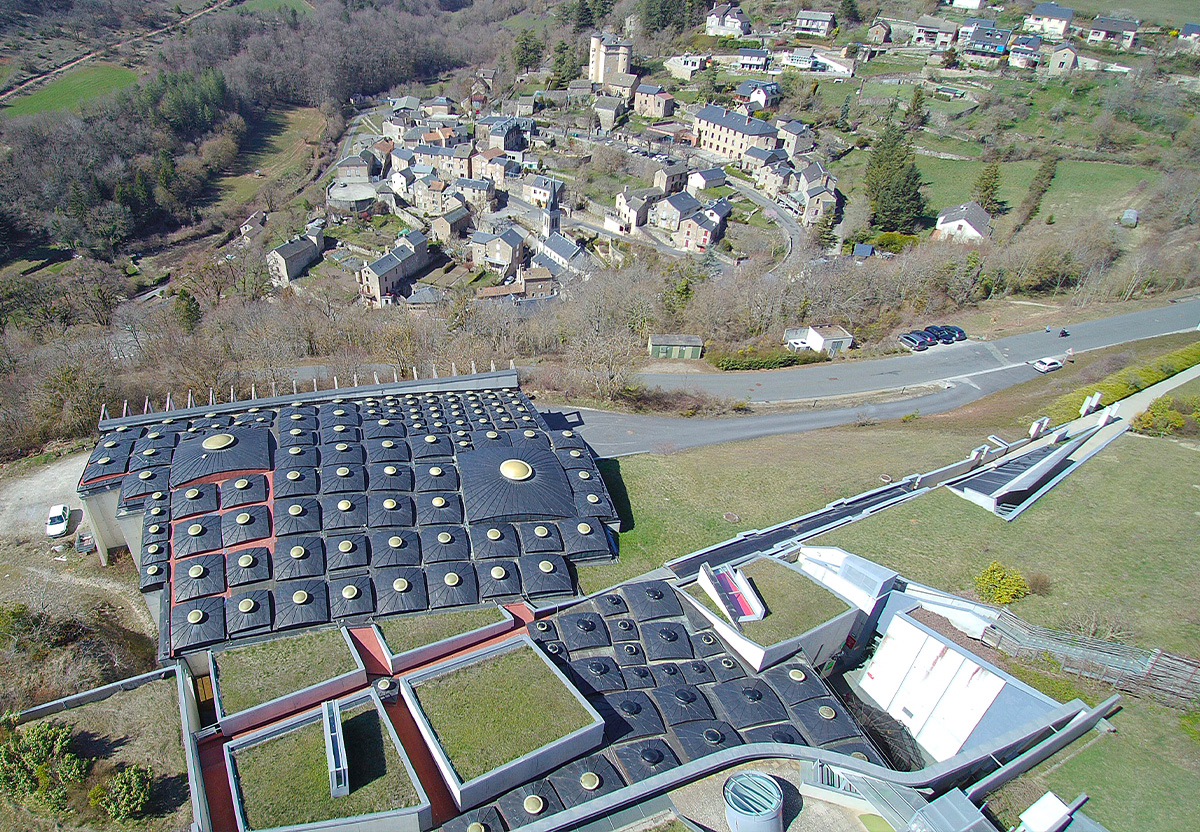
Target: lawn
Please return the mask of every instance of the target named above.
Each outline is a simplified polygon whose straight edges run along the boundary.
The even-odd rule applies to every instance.
[[[136,829],[142,832],[170,832],[189,827],[191,816],[185,761],[181,741],[176,679],[170,678],[148,683],[130,691],[122,691],[106,699],[47,717],[40,721],[70,726],[76,733],[72,750],[82,756],[95,759],[88,778],[71,801],[71,820],[64,824],[62,817],[51,819],[12,804],[7,796],[0,792],[0,829],[43,831],[105,828],[117,830]],[[97,811],[89,807],[86,794],[93,785],[106,781],[117,768],[135,764],[152,767],[154,775],[150,807],[146,818],[124,824],[111,823]]]
[[[929,208],[928,212],[932,217],[944,209],[972,199],[975,181],[985,165],[982,161],[949,160],[926,156],[917,156],[916,160],[918,168],[927,184],[924,189]],[[1024,200],[1039,164],[1034,161],[1001,163],[999,197],[1010,209],[1014,209]]]
[[[762,620],[742,622],[742,629],[745,636],[761,646],[770,646],[802,634],[844,612],[849,608],[840,598],[802,574],[772,558],[760,558],[743,567],[742,571],[758,592],[768,612]],[[723,618],[710,597],[697,583],[686,589],[690,595]]]
[[[357,664],[338,628],[270,640],[260,644],[234,648],[214,653],[222,707],[225,714],[234,714],[356,669]]]
[[[372,701],[342,711],[343,734],[349,768],[350,794],[336,799],[330,798],[323,726],[319,719],[273,739],[239,749],[234,755],[246,815],[250,828],[261,829],[341,818],[414,806],[419,800],[403,762]]]
[[[312,6],[305,0],[247,0],[236,7],[239,9],[250,12],[272,12],[285,9],[290,9],[302,14],[309,14],[312,10]]]
[[[1118,3],[1114,3],[1109,0],[1074,0],[1068,5],[1075,10],[1077,21],[1099,14],[1109,14],[1118,9],[1129,12],[1144,23],[1158,24],[1168,28],[1180,28],[1187,22],[1197,22],[1197,11],[1195,0],[1122,0]]]
[[[1130,624],[1134,631],[1133,643],[1149,649],[1160,648],[1200,657],[1200,616],[1196,615],[1196,587],[1200,581],[1200,564],[1194,559],[1195,541],[1200,538],[1200,456],[1195,448],[1171,440],[1125,435],[1089,460],[1013,522],[1005,522],[943,488],[819,538],[817,544],[838,546],[898,570],[905,577],[957,593],[972,593],[974,577],[994,559],[1027,575],[1039,572],[1049,577],[1051,591],[1045,596],[1031,595],[1011,606],[1017,615],[1044,626],[1059,626],[1066,607],[1094,612]]]
[[[1090,733],[1037,768],[1017,779],[989,798],[990,805],[1007,826],[1017,823],[1017,814],[1050,788],[1067,802],[1082,792],[1091,796],[1083,811],[1109,829],[1142,832],[1192,832],[1195,828],[1195,796],[1200,790],[1200,743],[1180,729],[1180,712],[1138,699],[1126,698],[1121,711],[1109,719],[1117,732],[1100,736]]]
[[[419,704],[435,733],[441,747],[461,780],[467,782],[590,724],[592,719],[569,687],[563,684],[532,647],[522,646],[421,682],[415,689]]]
[[[45,111],[78,108],[84,101],[104,96],[134,84],[138,77],[137,73],[127,68],[106,63],[95,63],[68,72],[35,91],[12,99],[12,103],[0,110],[0,115],[7,117],[27,115]]]
[[[252,123],[234,168],[215,182],[220,203],[228,208],[250,203],[267,187],[286,180],[299,180],[307,174],[325,122],[324,117],[317,108],[294,107],[275,110]]]
[[[895,479],[964,458],[987,435],[976,430],[955,428],[929,433],[896,424],[887,426],[847,427],[715,445],[674,453],[637,456],[601,462],[599,466],[622,519],[618,563],[579,569],[579,582],[586,593],[594,592],[660,567],[665,561],[727,539],[741,531],[771,526],[879,485],[883,473]],[[846,455],[848,445],[855,447],[854,455]],[[737,519],[725,520],[726,512]]]
[[[395,655],[484,627],[504,620],[504,616],[498,607],[460,610],[422,615],[392,616],[376,621],[390,651]]]

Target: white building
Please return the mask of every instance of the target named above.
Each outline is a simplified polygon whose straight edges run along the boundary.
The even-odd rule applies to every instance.
[[[971,201],[944,210],[939,214],[933,235],[933,239],[951,240],[961,242],[972,242],[984,239],[991,233],[991,217],[977,202]]]
[[[854,337],[840,325],[819,325],[800,328],[788,328],[784,334],[784,342],[787,349],[794,352],[804,349],[827,353],[832,356],[850,348]]]
[[[807,11],[800,11],[797,16],[795,26],[797,35],[825,38],[829,37],[836,25],[835,17],[832,13]]]
[[[604,84],[613,74],[630,72],[632,53],[632,42],[611,34],[593,34],[590,39],[588,74],[588,80],[595,84]]]
[[[1069,8],[1061,7],[1055,2],[1044,2],[1036,5],[1024,21],[1024,30],[1039,34],[1049,40],[1061,40],[1065,38],[1074,15],[1074,10]]]
[[[751,33],[751,24],[749,18],[738,4],[720,4],[714,6],[706,18],[706,36],[716,36],[739,37]]]

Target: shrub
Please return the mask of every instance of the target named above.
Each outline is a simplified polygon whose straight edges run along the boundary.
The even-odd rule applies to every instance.
[[[892,231],[880,233],[873,238],[871,242],[877,248],[890,253],[899,254],[905,249],[919,243],[919,238],[915,235],[911,235]]]
[[[114,820],[121,821],[140,816],[145,810],[149,802],[153,775],[151,768],[134,765],[120,770],[108,781],[102,797],[98,797],[97,804]]]
[[[1006,567],[994,560],[975,580],[976,591],[981,599],[990,604],[1001,605],[1009,604],[1027,595],[1031,589],[1025,579],[1018,571]]]
[[[920,418],[919,410],[917,410],[902,416],[900,421],[903,423],[910,423],[914,422]]]
[[[731,353],[709,353],[708,360],[719,369],[725,371],[773,369],[824,362],[829,360],[829,356],[822,352],[806,351],[795,353],[782,349],[758,351],[751,347]]]
[[[1028,578],[1029,591],[1033,594],[1041,596],[1048,596],[1051,591],[1051,581],[1048,575],[1044,573],[1031,573]]]
[[[1173,435],[1194,436],[1200,434],[1200,422],[1196,419],[1200,409],[1200,396],[1177,396],[1168,394],[1153,401],[1145,412],[1136,417],[1132,424],[1133,429],[1144,434],[1154,436],[1168,436]]]
[[[1079,408],[1087,397],[1098,390],[1101,394],[1101,404],[1107,405],[1111,404],[1200,363],[1200,341],[1189,346],[1164,355],[1148,364],[1126,369],[1108,376],[1097,383],[1061,397],[1048,408],[1047,414],[1053,424],[1061,424],[1079,417]]]

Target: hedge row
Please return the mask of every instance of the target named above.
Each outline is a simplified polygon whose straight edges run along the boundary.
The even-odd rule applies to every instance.
[[[1047,414],[1052,424],[1057,425],[1079,418],[1079,411],[1085,399],[1094,392],[1101,392],[1101,405],[1110,405],[1195,365],[1200,364],[1200,341],[1189,346],[1164,355],[1143,365],[1124,369],[1105,378],[1095,384],[1061,397],[1049,407]]]
[[[783,349],[760,352],[749,349],[730,353],[723,353],[708,356],[710,363],[722,371],[757,370],[773,369],[824,362],[829,360],[827,353],[808,350],[793,353]]]

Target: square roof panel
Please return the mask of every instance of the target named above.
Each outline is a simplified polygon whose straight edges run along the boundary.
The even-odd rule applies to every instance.
[[[712,670],[706,662],[701,659],[694,659],[690,661],[680,661],[678,666],[687,683],[694,686],[713,683],[717,681]]]
[[[371,565],[376,567],[399,566],[418,566],[421,562],[421,548],[420,537],[413,529],[381,527],[372,529],[369,533]]]
[[[715,716],[710,704],[699,690],[692,686],[681,683],[674,685],[655,688],[650,693],[665,721],[671,725],[698,720],[713,720]]]
[[[411,435],[409,440],[413,460],[425,460],[450,459],[454,453],[454,446],[448,434],[424,431],[415,435]]]
[[[278,443],[280,448],[288,448],[296,446],[314,446],[320,443],[317,431],[294,426],[289,428],[281,426],[279,433]]]
[[[458,469],[451,463],[424,463],[415,466],[415,483],[414,490],[420,492],[433,492],[456,491],[459,487],[459,478]]]
[[[724,654],[707,659],[707,663],[716,682],[726,682],[747,676],[745,670],[737,660],[731,655]]]
[[[571,661],[570,665],[575,682],[586,695],[606,693],[625,689],[624,679],[620,669],[614,660],[608,656],[595,656],[593,657]]]
[[[173,541],[172,550],[174,557],[179,558],[217,550],[222,548],[220,515],[208,514],[179,521],[173,525],[172,536]]]
[[[777,693],[784,704],[790,706],[808,700],[829,695],[824,683],[812,667],[798,662],[792,661],[770,668],[762,673],[762,677]]]
[[[328,593],[327,586],[323,580],[303,579],[276,583],[274,593],[275,610],[274,625],[275,630],[281,630],[329,622]]]
[[[325,465],[320,472],[321,494],[332,494],[352,492],[362,492],[366,490],[367,484],[366,468],[361,465]]]
[[[250,547],[233,551],[226,554],[226,582],[231,587],[254,583],[270,579],[271,551],[265,547]]]
[[[605,722],[605,742],[612,743],[650,736],[662,735],[667,731],[661,716],[649,695],[641,690],[625,690],[606,694],[601,697],[593,700],[593,704]]]
[[[360,532],[350,532],[345,534],[327,534],[325,538],[325,548],[327,569],[331,571],[367,566],[369,562],[369,551],[366,535]]]
[[[561,521],[557,525],[563,541],[563,550],[567,557],[574,562],[584,562],[598,560],[610,560],[613,556],[611,543],[606,529],[593,518],[577,518]]]
[[[527,631],[532,639],[536,642],[543,642],[557,640],[559,639],[557,627],[553,619],[538,619],[527,624]]]
[[[466,529],[461,526],[448,525],[444,526],[427,526],[420,529],[421,550],[423,562],[427,564],[454,561],[465,561],[470,559],[470,542]]]
[[[291,469],[280,469],[273,472],[272,477],[273,486],[272,491],[277,504],[282,498],[315,495],[319,489],[319,484],[316,470],[311,468],[293,468]]]
[[[679,623],[667,621],[646,622],[641,627],[641,641],[645,648],[648,658],[653,661],[688,659],[693,658],[691,642],[685,628]]]
[[[375,604],[372,580],[366,573],[359,575],[329,580],[330,615],[334,619],[366,615],[375,612]]]
[[[608,647],[611,643],[605,621],[598,613],[585,611],[565,613],[558,617],[558,626],[563,642],[571,652],[593,648]]]
[[[389,567],[376,570],[374,582],[377,594],[376,607],[376,615],[381,616],[395,613],[427,610],[429,606],[424,572],[419,567]]]
[[[412,457],[411,449],[403,437],[386,437],[379,439],[366,440],[365,445],[367,459],[368,463],[409,462]]]
[[[173,606],[171,610],[171,643],[173,651],[180,652],[223,641],[226,636],[224,609],[224,598],[210,596],[194,599],[180,605]]]
[[[310,445],[295,445],[285,448],[277,448],[274,457],[274,465],[277,476],[279,469],[291,468],[314,469],[320,465],[321,455],[317,447]]]
[[[267,481],[265,476],[260,474],[250,474],[221,482],[220,493],[221,505],[226,509],[248,504],[263,502],[267,497]]]
[[[464,522],[462,502],[457,492],[450,491],[442,492],[425,492],[417,494],[414,499],[416,507],[416,520],[419,525],[435,525],[456,524]]]
[[[386,414],[377,418],[364,420],[362,427],[363,435],[365,440],[402,439],[407,436],[407,428],[402,418],[398,418],[393,414]]]
[[[622,666],[644,665],[647,661],[644,649],[640,642],[636,641],[626,641],[614,646],[612,652],[618,664]]]
[[[514,529],[511,524],[501,523],[494,524],[472,525],[469,531],[472,549],[477,559],[491,559],[496,558],[513,559],[521,555],[521,549]]]
[[[786,720],[788,715],[783,703],[767,683],[760,679],[751,679],[747,678],[721,683],[712,688],[710,694],[718,701],[727,721],[739,729]]]
[[[318,533],[321,529],[321,504],[315,497],[298,497],[278,498],[273,502],[272,513],[276,536],[282,536],[306,533]]]
[[[371,491],[388,492],[412,492],[414,487],[414,474],[411,466],[404,464],[382,463],[373,463],[368,466],[368,487]]]
[[[728,723],[716,720],[691,722],[672,726],[671,730],[688,760],[694,760],[725,749],[742,745],[744,741]]]
[[[654,580],[624,585],[621,589],[633,616],[638,623],[667,617],[680,617],[683,613],[682,607],[672,587],[664,581]]]
[[[520,576],[515,561],[494,559],[484,563],[477,563],[475,567],[476,571],[480,598],[484,600],[490,600],[521,595],[522,590]]]
[[[549,782],[545,780],[537,780],[521,786],[499,797],[495,802],[509,829],[516,829],[534,821],[562,811],[563,805]]]
[[[551,452],[534,447],[522,448],[486,447],[462,452],[460,461],[465,512],[472,522],[496,521],[541,520],[574,516],[573,501],[563,468]]]
[[[785,722],[750,727],[740,731],[745,742],[750,743],[766,742],[795,745],[806,745],[803,738],[792,724]]]
[[[686,684],[684,677],[677,664],[670,662],[657,663],[650,667],[650,671],[655,681],[655,687],[669,687],[681,684]]]
[[[828,743],[855,737],[861,737],[859,729],[845,709],[831,695],[803,701],[788,708],[794,722],[809,745],[822,746]]]
[[[724,647],[718,637],[711,631],[703,631],[703,632],[692,634],[691,639],[695,655],[706,658],[718,655],[724,653]]]
[[[347,439],[345,440],[319,446],[321,465],[362,465],[365,461],[364,449],[357,439]]]
[[[600,613],[606,617],[615,616],[625,616],[628,612],[628,607],[624,599],[619,593],[611,592],[594,598],[593,602]]]
[[[469,562],[429,563],[425,568],[428,594],[431,608],[436,609],[459,606],[479,604],[478,586],[474,569]]]
[[[518,564],[526,594],[530,597],[561,595],[570,595],[574,593],[574,583],[566,562],[562,557],[551,554],[521,556],[518,560]]]
[[[505,832],[506,828],[497,808],[493,805],[486,805],[461,814],[445,822],[442,827],[443,832]],[[478,827],[472,826],[479,823]]]
[[[176,490],[171,493],[171,515],[174,520],[195,515],[214,512],[219,508],[218,489],[215,483],[205,483],[182,489]]]
[[[615,643],[634,641],[640,641],[640,632],[636,623],[632,618],[617,618],[609,620],[609,631],[611,639]]]
[[[165,561],[151,562],[143,561],[139,571],[139,591],[146,592],[158,589],[165,585],[167,579],[169,566]]]
[[[562,537],[556,525],[548,522],[538,523],[518,523],[515,527],[523,549],[526,554],[533,554],[546,552],[559,553],[563,552],[563,544]]]
[[[225,512],[221,517],[223,544],[228,547],[247,542],[264,539],[271,536],[271,519],[268,507],[262,504],[237,507]]]
[[[558,450],[555,451],[556,456],[565,470],[569,471],[574,470],[590,470],[594,467],[590,456],[587,451],[579,449],[571,448],[572,449]]]
[[[277,581],[298,578],[308,578],[323,577],[326,570],[323,540],[319,535],[298,535],[276,538],[272,560],[272,571]]]
[[[612,749],[616,764],[626,782],[636,783],[679,766],[679,760],[675,753],[663,739],[655,737],[638,740]]]
[[[547,778],[565,807],[571,808],[622,788],[625,784],[612,764],[602,754],[595,754],[565,765],[550,773]]]
[[[471,430],[469,434],[474,448],[479,449],[495,446],[496,447],[507,447],[511,446],[511,441],[506,433],[489,429],[487,430]]]
[[[247,635],[253,632],[270,630],[272,623],[272,600],[270,592],[265,589],[253,589],[249,591],[231,594],[226,603],[226,628],[230,635]]]
[[[320,444],[324,446],[345,443],[349,445],[359,445],[362,440],[361,431],[355,426],[339,423],[331,425],[322,424],[319,430]]]
[[[175,561],[172,567],[173,600],[177,604],[202,596],[223,594],[226,589],[224,566],[224,558],[219,552]]]
[[[367,515],[367,497],[365,493],[360,492],[355,494],[349,493],[329,495],[320,497],[322,525],[325,530],[351,529],[361,529],[366,525]]]
[[[161,491],[165,493],[168,488],[170,467],[158,467],[127,474],[122,480],[119,502],[121,506],[138,501],[147,495]]]

